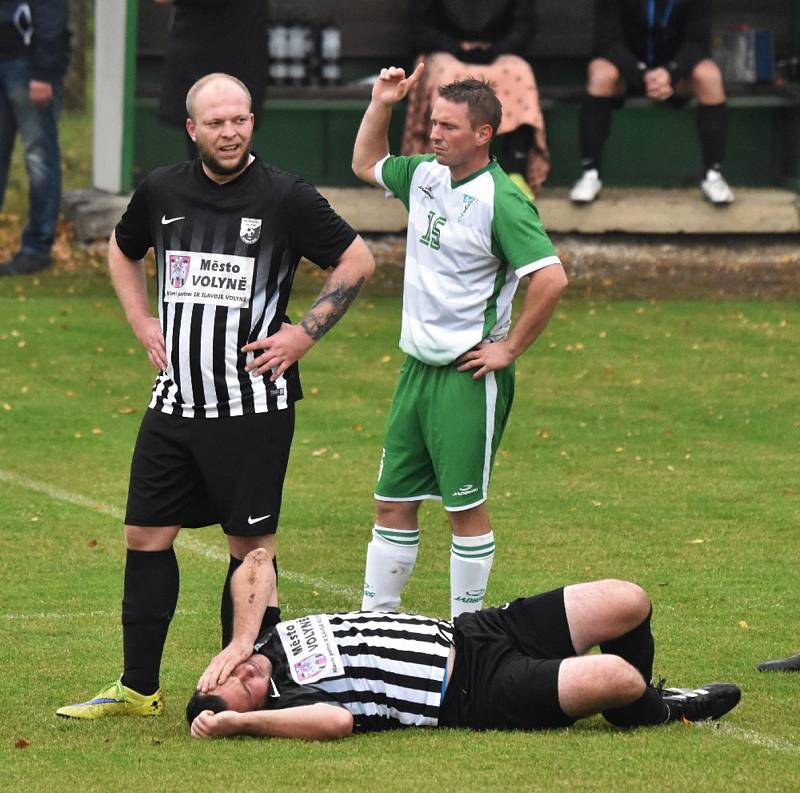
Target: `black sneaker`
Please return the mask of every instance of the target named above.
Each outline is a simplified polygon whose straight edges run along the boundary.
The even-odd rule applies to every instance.
[[[784,659],[780,659],[763,662],[757,666],[758,671],[762,672],[771,671],[789,672],[800,671],[800,653],[790,656]]]
[[[670,712],[668,721],[675,721],[685,719],[691,721],[716,720],[734,708],[739,702],[741,695],[740,689],[736,685],[729,683],[714,683],[695,689],[673,688],[660,688],[663,700],[668,707]]]
[[[0,276],[23,275],[32,274],[49,268],[52,264],[52,260],[49,255],[43,254],[31,254],[19,252],[9,261],[0,264]]]

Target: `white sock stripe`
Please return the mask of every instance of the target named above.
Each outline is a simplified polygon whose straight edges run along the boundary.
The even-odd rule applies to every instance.
[[[419,529],[411,530],[389,529],[375,525],[373,528],[373,537],[393,545],[410,546],[419,545],[420,533]]]
[[[493,546],[492,549],[488,551],[478,551],[470,553],[457,551],[451,547],[451,554],[456,557],[464,559],[484,559],[493,557],[495,550]]]
[[[492,541],[479,545],[464,545],[453,542],[451,543],[451,547],[454,551],[466,553],[480,552],[495,548],[495,544],[493,540]]]
[[[485,534],[474,536],[466,536],[452,535],[451,540],[451,553],[456,556],[467,559],[483,558],[487,558],[493,555],[495,551],[494,533],[491,531]]]
[[[0,481],[8,483],[43,495],[54,500],[68,503],[106,515],[120,521],[124,521],[124,512],[115,507],[57,487],[45,482],[38,481],[0,468]],[[285,580],[295,582],[312,589],[322,589],[334,594],[350,598],[359,598],[361,593],[356,587],[347,587],[324,579],[316,578],[281,568],[280,574]],[[230,558],[227,550],[224,552],[191,537],[182,530],[175,543],[189,551],[215,561],[228,563]]]

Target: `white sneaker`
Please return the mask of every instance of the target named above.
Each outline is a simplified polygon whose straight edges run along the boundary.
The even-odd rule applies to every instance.
[[[602,182],[596,169],[592,169],[584,172],[580,178],[574,185],[570,192],[570,198],[574,203],[587,204],[595,200],[602,188]]]
[[[734,194],[725,179],[719,171],[715,170],[708,170],[704,179],[701,184],[701,190],[704,198],[715,205],[724,205],[731,204],[734,200]]]

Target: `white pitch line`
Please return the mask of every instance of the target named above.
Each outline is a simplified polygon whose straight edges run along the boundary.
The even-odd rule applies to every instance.
[[[0,480],[19,487],[42,494],[50,498],[104,514],[120,522],[124,521],[124,512],[116,507],[89,498],[83,495],[65,490],[48,483],[22,476],[11,471],[0,469]],[[300,584],[314,590],[323,590],[330,593],[350,598],[358,598],[361,593],[357,588],[344,586],[328,580],[314,577],[281,568],[279,575],[289,581]],[[201,541],[190,536],[184,531],[179,534],[176,542],[178,546],[198,555],[217,562],[227,563],[230,559],[228,554]]]
[[[0,619],[12,621],[21,620],[69,620],[93,617],[119,618],[120,614],[119,610],[115,611],[105,610],[94,610],[96,611],[78,612],[48,612],[26,613],[10,613],[0,614]],[[200,613],[199,611],[177,609],[175,614],[182,615],[196,615]]]
[[[696,726],[700,727],[711,728],[715,734],[723,734],[757,747],[787,754],[800,755],[800,746],[794,744],[789,741],[742,728],[729,724],[707,721],[705,722],[697,722]]]

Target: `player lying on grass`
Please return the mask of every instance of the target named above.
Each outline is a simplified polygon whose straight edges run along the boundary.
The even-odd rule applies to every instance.
[[[206,668],[186,709],[193,737],[244,735],[322,740],[401,727],[440,726],[482,729],[534,729],[569,726],[578,719],[600,713],[612,724],[623,727],[720,718],[738,703],[741,691],[732,683],[714,684],[697,689],[668,689],[650,684],[655,646],[650,628],[651,604],[645,592],[636,584],[615,580],[578,584],[457,617],[454,623],[418,615],[382,612],[358,612],[312,615],[281,623],[259,638],[257,633],[275,581],[268,552],[259,549],[249,553],[233,577],[234,639]],[[598,655],[581,655],[597,644],[602,652]]]

